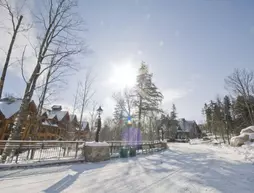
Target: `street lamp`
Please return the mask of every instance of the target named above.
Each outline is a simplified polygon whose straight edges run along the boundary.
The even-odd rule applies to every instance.
[[[97,142],[99,142],[99,135],[101,128],[101,119],[100,115],[102,114],[103,110],[101,107],[101,106],[97,109],[98,115],[98,120],[96,133],[95,140]]]

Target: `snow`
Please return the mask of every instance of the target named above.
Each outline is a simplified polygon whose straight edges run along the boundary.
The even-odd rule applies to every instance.
[[[253,139],[254,141],[254,133],[249,133],[249,139]]]
[[[254,126],[250,126],[244,129],[242,129],[240,133],[242,134],[243,133],[254,133]]]
[[[67,113],[68,115],[68,111],[63,111],[53,110],[49,113],[48,117],[49,119],[53,119],[53,118],[57,117],[57,120],[60,121],[66,116]]]
[[[89,192],[98,193],[102,192],[119,193],[131,192],[160,193],[168,192],[173,193],[195,193],[199,192],[216,193],[232,193],[236,192],[247,193],[254,193],[254,166],[247,161],[232,148],[202,144],[191,145],[187,143],[173,143],[169,145],[169,150],[159,153],[155,153],[151,155],[145,155],[127,159],[116,159],[109,161],[97,163],[91,163],[73,164],[50,167],[27,169],[9,170],[0,172],[0,182],[1,192],[15,193],[23,191],[31,193],[40,192],[50,193],[57,192]]]
[[[85,145],[87,146],[91,146],[96,147],[94,146],[100,147],[107,146],[111,146],[106,142],[98,142],[92,141],[94,142],[86,142]]]
[[[8,119],[18,112],[20,108],[22,101],[22,99],[15,99],[15,100],[10,102],[6,101],[0,101],[0,110],[5,117],[5,119]]]
[[[243,157],[244,160],[251,162],[254,164],[254,143],[249,142],[245,142],[245,144],[239,147],[233,147],[227,144],[224,144],[220,142],[217,143],[216,140],[210,140],[204,141],[201,139],[191,139],[190,142],[191,145],[204,144],[205,144],[209,146],[214,146],[215,144],[219,144],[218,148],[225,148],[226,151],[231,151],[235,152],[239,155]],[[231,139],[232,140],[234,137],[231,138]]]
[[[59,125],[51,123],[47,120],[44,122],[42,122],[42,125],[55,127],[59,127],[57,126]]]
[[[179,121],[179,125],[182,131],[189,132],[193,129],[193,127],[194,121],[190,121],[181,119]]]
[[[34,151],[34,158],[31,160],[27,159],[28,155],[28,151],[22,152],[24,153],[19,154],[18,160],[18,164],[21,165],[21,164],[29,166],[30,165],[34,165],[40,163],[50,163],[50,162],[54,163],[58,161],[61,162],[60,160],[66,161],[70,161],[74,160],[78,159],[82,159],[82,147],[84,146],[79,147],[77,153],[77,158],[75,159],[76,151],[74,147],[73,147],[68,150],[64,151],[64,148],[58,147],[50,148],[46,148],[41,151],[40,149]],[[15,165],[16,157],[17,156],[15,156],[12,161],[11,163],[11,161],[6,164],[1,164],[0,162],[0,168],[7,167],[8,165],[11,166]],[[65,151],[65,156],[64,154]],[[1,159],[1,154],[0,157]]]

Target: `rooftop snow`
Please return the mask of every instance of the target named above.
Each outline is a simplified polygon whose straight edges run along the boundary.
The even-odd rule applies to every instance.
[[[13,101],[1,100],[0,103],[0,110],[5,117],[7,119],[8,119],[18,112],[20,108],[22,101],[22,99],[14,99]]]
[[[182,131],[189,132],[190,132],[190,131],[193,127],[194,121],[190,121],[181,119],[179,121],[179,126],[180,126]]]
[[[50,112],[48,118],[50,119],[54,119],[52,118],[57,117],[57,120],[60,121],[61,121],[68,112],[69,111],[56,111],[54,110]]]

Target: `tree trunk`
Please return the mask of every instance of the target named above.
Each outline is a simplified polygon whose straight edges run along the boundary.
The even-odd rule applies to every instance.
[[[229,125],[227,120],[226,123],[226,128],[227,138],[228,144],[230,144],[230,140],[229,131]]]
[[[44,103],[48,87],[49,81],[49,77],[50,79],[52,67],[51,66],[48,70],[48,72],[46,78],[45,85],[42,92],[42,95],[41,95],[38,107],[38,115],[40,116],[42,112],[42,110]]]
[[[18,32],[18,30],[21,24],[23,18],[22,14],[19,18],[16,28],[14,30],[12,37],[11,43],[10,43],[6,58],[3,69],[0,81],[0,100],[2,97],[3,90],[4,86],[4,83],[7,71],[9,64],[12,51],[14,43],[16,39],[16,36]]]
[[[142,100],[141,95],[139,101],[139,106],[138,119],[138,129],[141,129],[141,122],[142,108],[141,110],[142,106]]]
[[[5,147],[1,157],[1,161],[3,164],[6,160],[7,156],[9,156],[12,151],[12,153],[11,157],[12,157],[14,152],[15,152],[15,149],[12,149],[11,146],[11,140],[16,140],[20,139],[21,129],[22,126],[26,117],[26,113],[29,105],[29,102],[27,100],[23,100],[20,108],[20,112],[24,112],[22,113],[18,113],[15,119],[14,124],[11,131],[10,135],[6,144],[5,143]]]
[[[5,146],[4,150],[2,154],[1,161],[3,163],[5,162],[8,155],[10,154],[11,150],[11,140],[15,140],[20,139],[20,135],[21,129],[24,124],[23,123],[27,116],[28,107],[33,95],[34,89],[35,91],[36,82],[39,76],[38,75],[40,71],[40,65],[37,65],[35,68],[33,73],[29,80],[29,82],[27,83],[23,99],[22,100],[20,108],[18,113],[15,119],[14,124],[12,128],[11,133],[8,139],[8,141],[5,145]],[[16,150],[14,149],[11,151],[13,152]],[[10,155],[13,156],[13,155],[14,154]]]
[[[223,140],[224,145],[225,143],[224,130],[223,131],[224,128],[222,128],[221,131],[221,136]]]

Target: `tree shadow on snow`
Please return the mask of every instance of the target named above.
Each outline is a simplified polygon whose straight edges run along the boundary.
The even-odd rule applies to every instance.
[[[82,173],[87,172],[90,170],[94,170],[105,167],[109,162],[110,161],[103,161],[105,162],[93,163],[75,164],[71,166],[66,169],[66,172],[71,171],[71,173],[75,173],[73,174],[69,174],[60,180],[43,191],[43,192],[48,193],[53,193],[60,192],[66,189],[72,185],[78,178]]]

